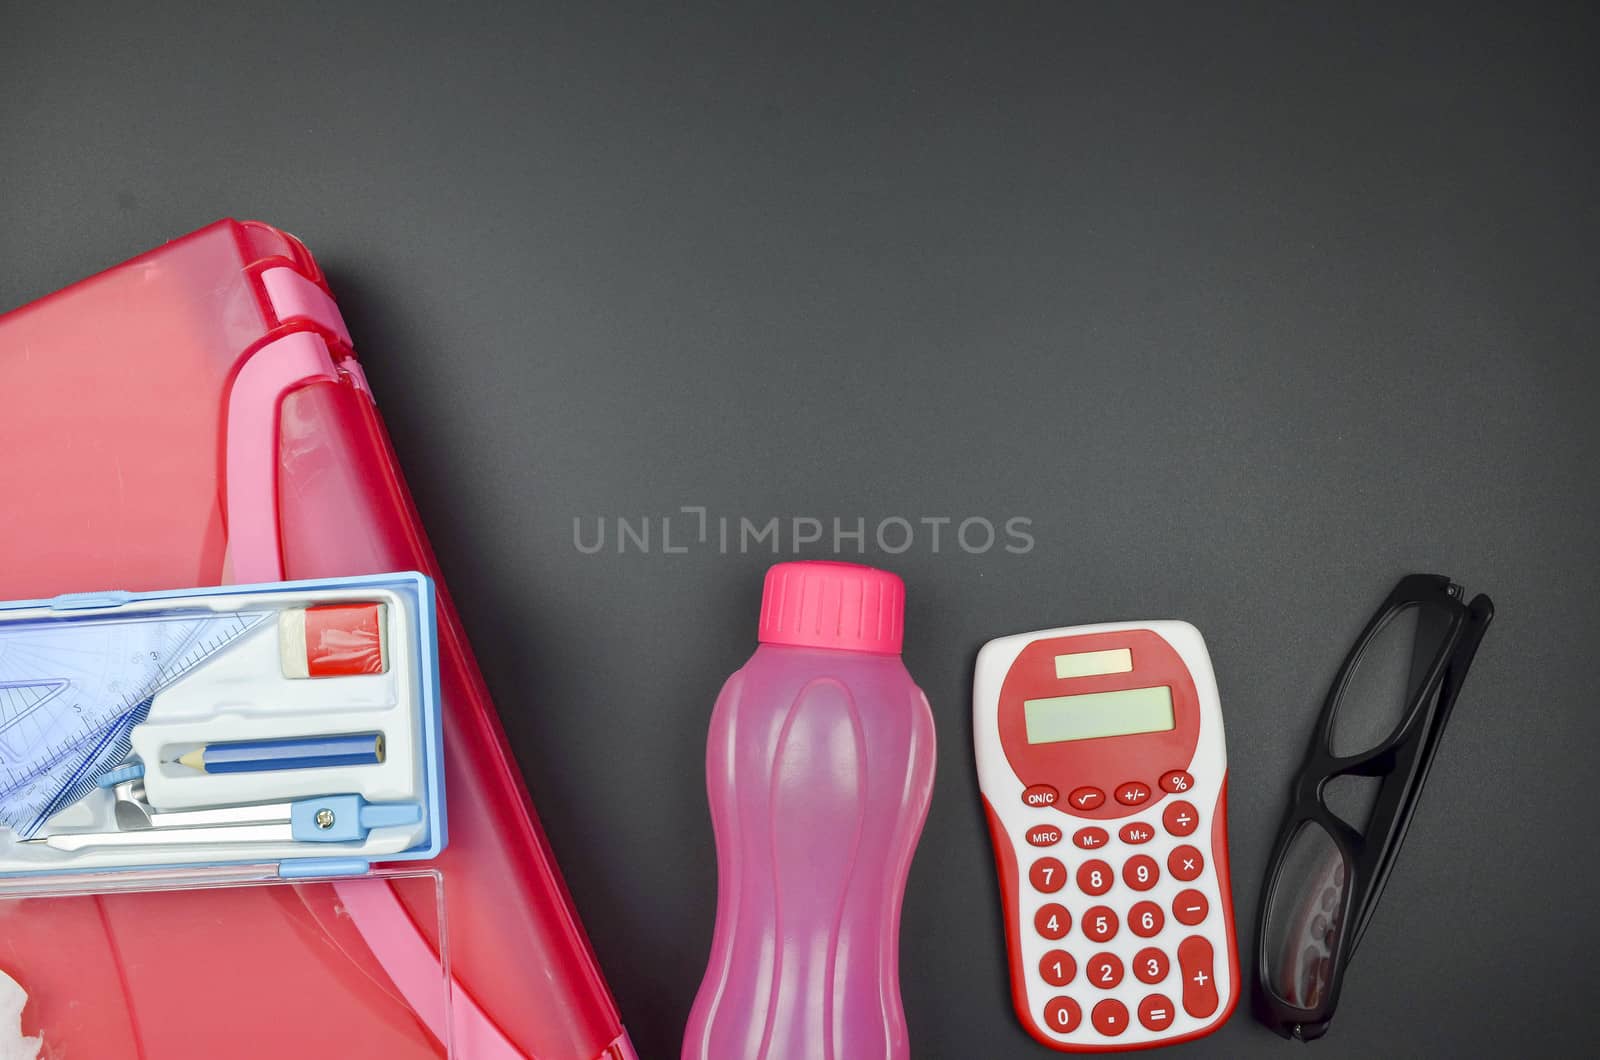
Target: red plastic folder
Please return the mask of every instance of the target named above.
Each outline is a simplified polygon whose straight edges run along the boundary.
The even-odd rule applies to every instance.
[[[316,264],[299,241],[262,223],[221,221],[0,318],[0,598],[42,598],[65,592],[155,589],[418,570],[439,578],[435,563],[339,311]],[[441,586],[438,604],[450,843],[428,874],[258,886],[212,886],[186,891],[116,889],[0,901],[0,967],[28,993],[22,1031],[43,1039],[42,1057],[142,1058],[435,1056],[621,1059],[634,1055],[522,783],[454,609]]]

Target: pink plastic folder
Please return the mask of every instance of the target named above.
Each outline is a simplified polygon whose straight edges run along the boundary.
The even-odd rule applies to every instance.
[[[42,598],[65,592],[154,589],[403,571],[439,574],[340,313],[310,253],[295,239],[262,223],[221,221],[0,318],[0,598]],[[450,844],[421,885],[368,875],[327,882],[217,887],[191,892],[116,889],[51,898],[36,894],[0,902],[6,940],[0,968],[29,992],[22,1031],[44,1037],[46,1057],[305,1057],[408,1056],[622,1058],[634,1055],[526,793],[449,597],[441,585],[438,604]]]

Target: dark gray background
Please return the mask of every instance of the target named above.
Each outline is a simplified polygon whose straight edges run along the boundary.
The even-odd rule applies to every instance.
[[[1435,569],[1494,596],[1499,608],[1382,906],[1353,969],[1324,1056],[1588,1052],[1597,948],[1595,873],[1597,482],[1597,21],[1580,6],[1415,12],[1034,5],[756,13],[739,4],[681,14],[656,7],[487,11],[387,5],[364,16],[278,3],[244,9],[14,5],[0,25],[0,307],[16,305],[223,215],[261,217],[307,239],[335,286],[544,821],[635,1041],[646,1057],[673,1056],[708,947],[716,881],[701,758],[716,689],[751,650],[764,554],[580,555],[573,519],[670,515],[686,504],[738,518],[1030,517],[1038,546],[1029,554],[867,550],[909,584],[906,662],[932,699],[940,736],[938,785],[904,905],[902,982],[918,1057],[1043,1056],[1011,1014],[993,870],[971,763],[968,689],[974,652],[986,638],[1036,627],[1123,618],[1183,617],[1205,632],[1219,673],[1230,743],[1235,907],[1248,939],[1267,848],[1313,712],[1347,642],[1399,573]],[[1220,1034],[1181,1048],[1193,1056],[1291,1055],[1242,1009]]]

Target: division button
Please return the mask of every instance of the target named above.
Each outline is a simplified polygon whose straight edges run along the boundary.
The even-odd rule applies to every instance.
[[[1162,817],[1163,825],[1170,834],[1181,837],[1190,835],[1198,828],[1199,818],[1197,810],[1191,803],[1183,800],[1170,802],[1163,811]]]

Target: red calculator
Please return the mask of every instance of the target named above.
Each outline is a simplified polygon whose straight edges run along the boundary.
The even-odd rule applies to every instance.
[[[974,738],[979,780],[997,858],[1016,1013],[1029,1034],[1045,1045],[1066,1052],[1111,1051],[1169,1044],[1206,1035],[1228,1020],[1240,991],[1226,844],[1226,749],[1216,681],[1203,639],[1191,624],[1170,621],[1079,626],[1004,637],[987,643],[978,656],[974,686]]]

